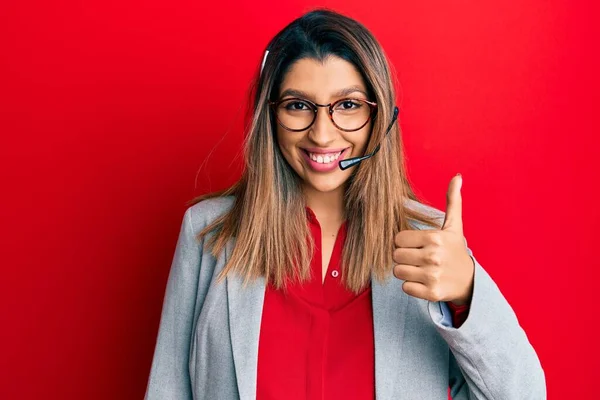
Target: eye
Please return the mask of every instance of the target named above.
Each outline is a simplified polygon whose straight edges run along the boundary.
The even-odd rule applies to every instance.
[[[362,103],[356,100],[349,99],[341,101],[337,104],[336,109],[336,110],[345,111],[355,110],[360,108],[364,105]]]
[[[281,107],[288,111],[308,111],[312,110],[312,109],[308,103],[300,100],[291,100],[287,101],[284,101],[281,105]]]

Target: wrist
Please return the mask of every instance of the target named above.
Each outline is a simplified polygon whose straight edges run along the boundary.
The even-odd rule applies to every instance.
[[[474,284],[474,273],[475,265],[474,260],[470,257],[473,264],[473,268],[471,271],[471,277],[469,285],[466,294],[450,301],[452,303],[457,306],[461,306],[470,304],[471,300],[472,300]]]
[[[473,288],[473,284],[471,284],[469,288],[469,290],[468,294],[459,298],[451,300],[450,302],[455,305],[457,306],[461,306],[470,304],[472,300]]]

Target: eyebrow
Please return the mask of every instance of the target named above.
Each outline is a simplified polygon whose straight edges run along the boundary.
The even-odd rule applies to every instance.
[[[343,97],[348,95],[352,93],[358,92],[362,94],[366,97],[368,97],[365,91],[358,86],[352,86],[340,90],[332,95],[331,97]],[[300,90],[290,88],[282,92],[280,98],[284,98],[286,96],[300,97],[310,99],[314,97],[307,93]]]

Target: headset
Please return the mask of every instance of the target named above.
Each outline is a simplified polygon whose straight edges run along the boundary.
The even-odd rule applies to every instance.
[[[358,157],[354,157],[346,159],[340,161],[339,164],[340,169],[344,170],[358,164],[362,161],[367,159],[375,155],[379,151],[381,143],[379,143],[372,153],[364,156]],[[398,107],[395,105],[392,120],[388,127],[384,136],[384,139],[392,128],[397,119],[399,111]]]

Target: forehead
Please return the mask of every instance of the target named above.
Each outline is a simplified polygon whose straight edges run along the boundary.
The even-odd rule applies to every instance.
[[[283,93],[286,89],[294,89],[307,93],[317,101],[327,101],[333,94],[349,87],[356,86],[366,93],[366,86],[359,71],[352,64],[347,61],[335,56],[328,56],[322,63],[312,58],[303,58],[293,63],[284,77],[280,89],[279,94]]]

